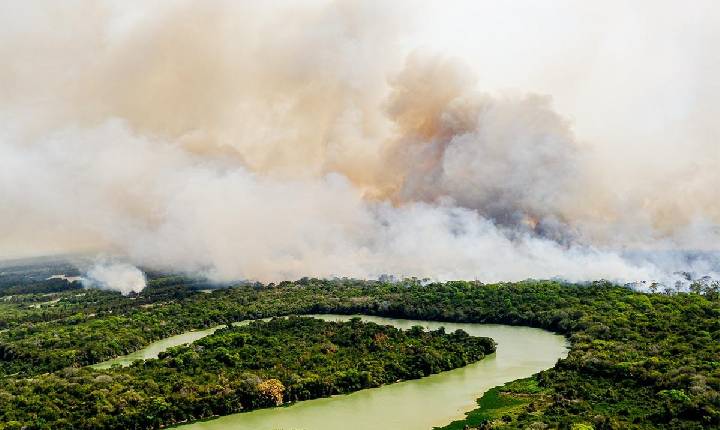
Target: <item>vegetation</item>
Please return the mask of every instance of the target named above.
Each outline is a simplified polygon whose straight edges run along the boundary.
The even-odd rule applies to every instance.
[[[0,408],[11,394],[5,388],[9,377],[17,382],[48,372],[40,378],[65,378],[68,372],[85,372],[75,368],[134,351],[155,340],[190,329],[210,327],[235,321],[281,315],[312,313],[361,313],[404,318],[526,325],[550,330],[567,335],[571,346],[570,354],[551,369],[535,376],[529,384],[538,391],[516,392],[517,385],[487,394],[509,402],[499,416],[482,409],[454,428],[540,428],[651,429],[658,428],[691,429],[720,428],[720,302],[716,286],[697,288],[688,293],[648,294],[605,283],[578,286],[549,281],[532,281],[486,285],[474,282],[425,283],[413,280],[394,283],[373,281],[304,279],[275,285],[249,285],[217,290],[207,295],[182,285],[151,285],[138,296],[124,297],[109,292],[87,291],[88,295],[58,302],[53,306],[68,306],[66,311],[54,313],[52,319],[36,321],[38,310],[18,303],[0,307],[0,321],[8,314],[11,322],[0,337]],[[77,290],[55,293],[63,297],[77,294]]]
[[[549,402],[548,390],[540,387],[536,378],[528,378],[511,382],[499,387],[488,390],[478,401],[478,408],[468,413],[466,419],[454,422],[440,430],[464,430],[468,428],[491,428],[505,425],[514,421],[520,415],[537,410],[540,404],[546,407]]]
[[[192,344],[171,348],[157,359],[138,361],[128,368],[115,367],[107,371],[98,371],[87,368],[68,368],[57,373],[40,375],[34,378],[5,378],[0,394],[0,428],[45,429],[73,428],[78,429],[148,429],[198,419],[348,392],[453,369],[481,359],[496,348],[492,339],[473,337],[459,330],[449,335],[441,330],[426,333],[419,327],[406,331],[353,319],[348,323],[328,322],[310,318],[293,317],[252,323],[248,326],[224,328]]]

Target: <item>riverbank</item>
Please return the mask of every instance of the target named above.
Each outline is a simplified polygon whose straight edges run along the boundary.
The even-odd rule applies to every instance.
[[[333,430],[340,428],[350,430],[427,430],[463,418],[465,413],[477,407],[474,400],[493,387],[528,376],[553,366],[557,360],[567,355],[567,342],[564,337],[539,329],[492,324],[452,323],[389,318],[361,315],[362,320],[407,329],[419,324],[430,331],[443,327],[449,332],[460,328],[473,336],[491,337],[498,343],[497,351],[479,362],[454,370],[411,381],[406,381],[344,395],[299,402],[286,407],[256,410],[178,426],[181,430],[267,430],[288,429]],[[311,315],[319,318],[344,321],[353,317],[346,315]]]

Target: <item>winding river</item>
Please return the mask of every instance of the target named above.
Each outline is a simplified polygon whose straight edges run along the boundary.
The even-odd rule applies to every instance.
[[[435,426],[441,426],[463,417],[464,413],[476,407],[475,400],[489,389],[513,380],[526,377],[553,366],[557,360],[567,355],[567,340],[563,337],[540,329],[490,324],[454,323],[398,319],[360,315],[363,320],[407,329],[417,324],[429,329],[444,327],[450,332],[460,328],[475,336],[492,337],[498,344],[497,351],[479,362],[454,370],[419,379],[363,390],[350,394],[299,402],[286,407],[263,409],[178,426],[184,430],[378,430],[386,429],[401,430],[428,430]],[[126,365],[137,359],[155,358],[162,351],[169,347],[191,342],[213,333],[217,328],[189,332],[153,343],[143,350],[93,366],[100,369],[115,364]],[[352,317],[344,315],[309,315],[320,319],[345,321]]]

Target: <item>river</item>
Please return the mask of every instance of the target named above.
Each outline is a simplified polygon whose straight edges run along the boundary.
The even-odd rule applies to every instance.
[[[361,315],[363,320],[407,329],[417,324],[429,329],[444,327],[448,333],[460,328],[474,336],[492,337],[498,344],[497,351],[478,362],[461,368],[416,380],[407,381],[348,394],[300,402],[284,407],[257,410],[179,426],[182,430],[384,430],[429,430],[435,426],[441,426],[463,417],[464,413],[476,407],[475,400],[489,389],[513,380],[526,377],[553,366],[557,360],[567,355],[567,340],[563,337],[540,329],[492,324],[454,323],[398,319]],[[153,343],[143,350],[93,366],[100,369],[115,364],[126,365],[137,359],[156,358],[158,353],[172,346],[195,341],[214,332],[218,327],[205,330],[189,332]],[[352,316],[340,315],[310,315],[327,320],[348,320]]]

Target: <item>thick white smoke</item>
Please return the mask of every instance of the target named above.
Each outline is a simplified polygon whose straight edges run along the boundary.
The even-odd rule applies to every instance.
[[[245,278],[270,281],[307,276],[375,277],[384,274],[442,279],[461,278],[491,281],[557,277],[574,281],[605,279],[624,281],[676,279],[672,272],[687,269],[717,271],[717,256],[699,257],[691,265],[669,264],[656,250],[715,249],[720,238],[720,201],[715,193],[720,151],[698,144],[706,158],[668,178],[639,173],[618,186],[601,143],[576,139],[569,121],[555,111],[550,96],[484,92],[475,71],[458,59],[407,49],[409,31],[403,23],[410,4],[398,3],[390,10],[365,2],[260,5],[234,2],[145,4],[81,2],[62,4],[0,6],[0,20],[9,22],[0,31],[0,54],[7,65],[0,73],[0,151],[0,256],[69,252],[111,253],[138,265],[201,273],[220,280]],[[143,288],[138,269],[118,265],[90,270],[97,283],[126,292]],[[656,255],[651,259],[626,250],[641,250]]]
[[[146,285],[146,280],[144,274],[137,268],[131,265],[124,263],[98,262],[89,269],[83,279],[83,283],[89,287],[114,290],[126,295],[132,292],[138,293],[144,289]]]

